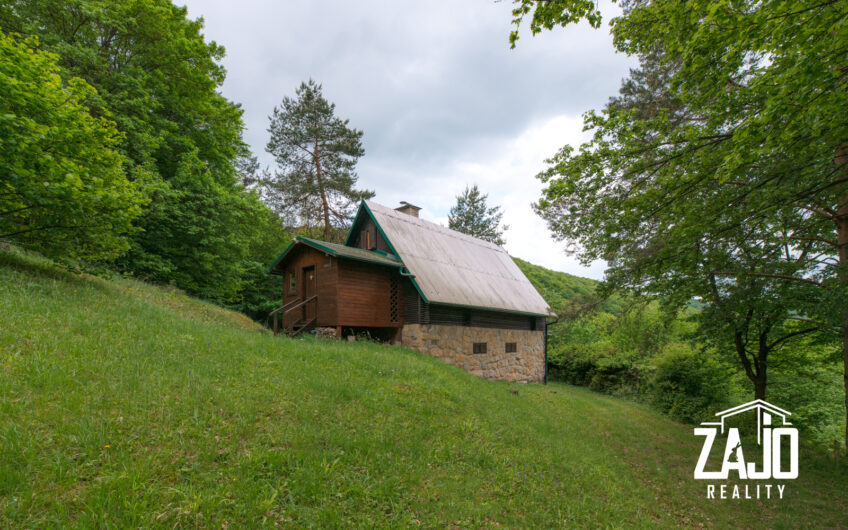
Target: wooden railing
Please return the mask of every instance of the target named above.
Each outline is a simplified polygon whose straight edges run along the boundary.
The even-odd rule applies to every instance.
[[[289,308],[301,300],[298,298],[270,312],[266,318],[266,327],[269,327],[270,321],[273,317],[273,325],[271,326],[274,334],[277,334],[279,331],[279,323],[280,315],[284,313]]]
[[[291,336],[295,336],[311,325],[315,323],[317,319],[317,294],[304,300],[296,299],[272,311],[266,318],[266,327],[270,324],[273,318],[272,328],[275,335],[280,331],[280,324],[282,324],[283,331]],[[315,300],[315,317],[306,321],[295,330],[295,322],[293,318],[291,321],[291,326],[286,326],[286,317],[293,311],[300,308]]]

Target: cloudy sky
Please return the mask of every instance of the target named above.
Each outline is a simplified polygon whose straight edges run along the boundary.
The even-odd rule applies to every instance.
[[[503,205],[508,251],[515,256],[557,270],[594,278],[603,277],[603,262],[585,268],[564,253],[564,244],[553,241],[542,220],[533,213],[530,205],[540,196],[541,184],[533,177],[544,168],[544,160],[565,144],[577,145],[583,139],[581,113],[602,106],[617,90],[633,61],[614,52],[606,24],[615,7],[605,7],[605,25],[598,31],[584,25],[533,36],[525,29],[516,49],[509,50],[510,0],[367,1],[327,0],[316,2],[269,0],[184,0],[191,18],[204,17],[206,37],[226,47],[227,78],[222,93],[245,108],[246,139],[263,163],[273,167],[273,160],[266,152],[268,116],[277,104],[310,77],[323,84],[325,98],[336,104],[336,114],[364,132],[365,155],[358,163],[359,187],[376,190],[375,201],[394,208],[402,199],[422,207],[421,217],[446,225],[448,211],[466,185],[477,184],[489,197],[489,203]]]

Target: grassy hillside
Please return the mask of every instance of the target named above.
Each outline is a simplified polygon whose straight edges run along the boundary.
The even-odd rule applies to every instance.
[[[691,479],[700,444],[690,428],[670,421],[644,407],[563,385],[522,385],[482,380],[427,356],[395,347],[273,337],[245,318],[169,291],[128,280],[107,280],[70,274],[34,257],[0,249],[0,528],[62,526],[164,527],[333,526],[666,526],[839,526],[848,523],[848,473],[833,460],[801,449],[801,478],[790,482],[783,501],[707,501],[704,485]]]
[[[549,304],[554,308],[562,307],[564,303],[577,297],[584,297],[592,295],[599,283],[598,281],[548,269],[541,266],[532,264],[518,258],[513,257],[514,261]],[[600,308],[603,311],[614,314],[620,313],[622,309],[622,301],[615,296],[603,302]]]

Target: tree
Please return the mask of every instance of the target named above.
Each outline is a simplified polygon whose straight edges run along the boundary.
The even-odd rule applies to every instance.
[[[123,169],[128,179],[152,199],[149,206],[136,221],[128,252],[108,264],[123,272],[165,283],[173,283],[191,293],[218,301],[236,301],[247,284],[257,256],[249,256],[253,238],[261,236],[268,210],[245,186],[251,184],[248,173],[254,170],[243,136],[242,108],[223,97],[218,90],[224,80],[223,47],[203,39],[203,19],[189,20],[186,7],[177,7],[169,0],[130,0],[110,3],[99,0],[11,0],[0,3],[0,29],[38,36],[40,47],[56,54],[62,78],[80,77],[97,89],[86,94],[85,102],[94,117],[109,116],[121,134],[113,148],[123,155]]]
[[[364,132],[348,127],[349,120],[343,120],[334,116],[335,106],[323,97],[321,85],[310,79],[296,90],[296,98],[284,97],[281,106],[274,108],[269,127],[270,138],[265,150],[274,155],[280,170],[265,184],[271,204],[284,218],[310,228],[317,223],[323,224],[323,238],[329,241],[333,226],[345,226],[352,218],[356,204],[361,200],[373,197],[375,192],[354,189],[358,178],[355,172],[356,161],[364,154],[361,140]]]
[[[129,0],[121,2],[103,2],[99,0],[9,0],[0,4],[0,29],[38,37],[43,48],[56,54],[65,76],[79,76],[98,90],[86,102],[95,116],[108,112],[124,136],[119,148],[132,162],[130,177],[136,178],[143,172],[166,180],[174,175],[183,157],[198,156],[221,184],[228,184],[235,180],[233,161],[243,151],[241,109],[216,92],[225,79],[225,69],[219,64],[225,49],[214,42],[206,42],[202,34],[203,20],[187,19],[187,8],[175,6],[170,0]]]
[[[135,245],[115,263],[120,267],[143,279],[160,283],[173,283],[182,289],[200,297],[224,303],[236,303],[247,285],[248,277],[255,278],[250,272],[252,262],[260,258],[250,254],[254,241],[264,237],[263,231],[267,230],[266,216],[269,212],[256,193],[238,193],[216,181],[203,163],[196,157],[186,157],[177,169],[177,173],[168,183],[163,183],[151,192],[152,202],[145,220],[145,230],[136,237]]]
[[[128,248],[127,236],[145,201],[135,185],[126,179],[122,166],[125,158],[115,150],[121,138],[113,123],[104,117],[93,118],[82,102],[94,94],[94,89],[78,77],[63,83],[54,55],[38,50],[38,41],[34,37],[21,42],[0,31],[0,187],[0,238],[13,240],[22,245],[65,257],[100,258],[112,257]]]
[[[504,231],[508,229],[507,225],[501,225],[503,214],[500,206],[488,207],[487,202],[488,194],[482,194],[476,184],[470,187],[466,186],[465,190],[456,197],[457,201],[456,205],[451,208],[449,215],[449,228],[493,243],[500,246],[506,244],[503,237]]]
[[[780,282],[793,286],[784,302],[797,314],[842,340],[846,415],[848,419],[848,313],[843,306],[848,287],[848,123],[843,117],[848,97],[848,75],[843,60],[848,38],[844,6],[840,3],[771,2],[747,3],[693,0],[683,3],[627,2],[624,15],[612,21],[614,42],[619,51],[642,55],[661,48],[665,63],[678,65],[668,88],[674,99],[685,103],[685,116],[660,111],[649,118],[639,118],[631,111],[612,107],[586,116],[586,127],[594,131],[593,139],[577,153],[566,147],[552,160],[551,170],[542,175],[548,186],[539,206],[552,228],[564,238],[580,240],[585,260],[600,256],[621,260],[629,250],[654,265],[651,277],[673,276],[675,251],[684,251],[685,245],[665,245],[670,237],[680,237],[694,252],[703,233],[716,240],[745,238],[747,247],[765,259],[762,270],[738,268],[729,278],[768,278],[774,290]],[[516,22],[532,12],[531,31],[536,32],[585,19],[597,27],[601,14],[585,1],[538,2],[518,0],[514,12]],[[579,195],[605,196],[598,204],[621,218],[605,225],[581,223],[587,205]],[[620,280],[640,283],[624,269]],[[774,259],[780,247],[790,259]]]

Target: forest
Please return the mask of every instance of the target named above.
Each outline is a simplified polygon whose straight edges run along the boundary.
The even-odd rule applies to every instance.
[[[682,5],[628,0],[611,25],[615,48],[640,62],[604,108],[585,113],[586,144],[560,148],[537,177],[545,189],[533,207],[557,239],[574,245],[581,262],[606,261],[606,279],[598,285],[517,261],[559,316],[550,340],[550,377],[603,392],[634,397],[684,422],[698,422],[711,412],[745,399],[774,399],[791,407],[810,439],[827,445],[840,438],[847,446],[848,384],[848,123],[844,118],[848,88],[844,57],[848,42],[848,11],[842,3],[691,1]],[[98,1],[15,0],[0,3],[0,239],[41,253],[76,271],[130,277],[175,288],[260,320],[279,303],[277,279],[265,273],[268,265],[296,234],[340,240],[359,201],[375,193],[358,187],[357,160],[364,155],[363,132],[338,116],[316,80],[307,79],[271,111],[267,149],[277,167],[263,168],[244,140],[243,108],[222,96],[224,47],[203,37],[203,23],[169,0]],[[512,46],[520,45],[519,32],[565,31],[578,22],[599,28],[604,20],[595,2],[514,0]],[[451,214],[451,226],[503,244],[500,212],[476,186],[467,188]]]

